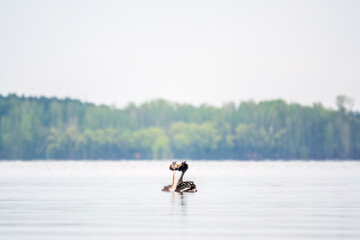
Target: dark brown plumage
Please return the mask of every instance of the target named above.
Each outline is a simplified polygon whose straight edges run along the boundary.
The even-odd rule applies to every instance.
[[[175,192],[183,193],[184,192],[197,192],[197,188],[193,181],[183,181],[183,177],[185,173],[188,169],[189,167],[185,160],[178,168],[177,170],[182,172],[182,173],[177,186],[175,190]]]

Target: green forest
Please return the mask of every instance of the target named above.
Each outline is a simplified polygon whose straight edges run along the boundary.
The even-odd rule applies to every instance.
[[[171,102],[159,99],[137,105],[132,103],[123,108],[85,103],[78,100],[40,97],[27,97],[10,94],[6,96],[0,95],[0,159],[147,159],[251,159],[255,160],[268,159],[360,159],[360,113],[350,111],[350,100],[345,96],[336,97],[337,110],[327,109],[318,103],[308,106],[276,100],[258,102],[248,101],[237,103],[229,102],[220,107],[206,105],[196,106]]]

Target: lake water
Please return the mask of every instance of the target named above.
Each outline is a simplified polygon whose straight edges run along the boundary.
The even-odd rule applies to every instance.
[[[222,239],[360,239],[360,162],[344,161],[309,162],[297,161],[289,162],[275,161],[253,162],[223,161],[188,161],[189,169],[183,180],[192,180],[197,184],[198,192],[180,195],[161,191],[163,185],[171,183],[172,172],[168,170],[171,161],[43,161],[21,162],[1,161],[0,166],[0,239],[8,240],[17,239],[38,240],[47,239]]]

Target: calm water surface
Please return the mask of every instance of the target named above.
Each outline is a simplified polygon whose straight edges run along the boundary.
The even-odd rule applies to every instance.
[[[360,162],[347,161],[343,162],[279,162],[188,161],[190,167],[184,178],[196,182],[199,192],[180,195],[160,191],[164,184],[170,184],[172,173],[167,169],[171,161],[48,161],[20,162],[1,161],[0,166],[0,239],[8,240],[19,239],[190,239],[360,239]]]

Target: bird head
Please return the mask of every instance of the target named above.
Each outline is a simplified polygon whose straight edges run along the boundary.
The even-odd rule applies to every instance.
[[[169,169],[172,171],[178,170],[179,166],[176,161],[173,161],[170,166]]]
[[[181,163],[178,168],[178,171],[180,171],[184,172],[188,170],[188,163],[187,165],[186,161],[185,161]]]

